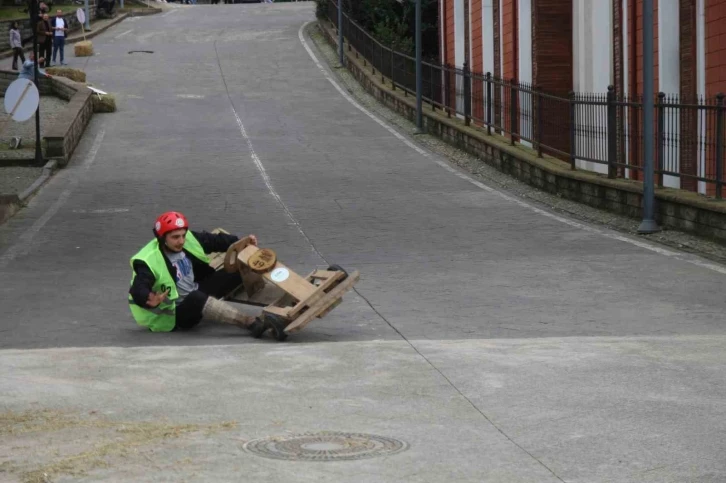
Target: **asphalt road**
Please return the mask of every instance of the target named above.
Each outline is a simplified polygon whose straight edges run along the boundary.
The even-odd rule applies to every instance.
[[[237,234],[255,233],[288,264],[302,272],[331,262],[362,271],[358,292],[368,300],[353,296],[329,317],[302,333],[297,341],[398,338],[391,325],[409,339],[441,339],[692,334],[723,334],[726,330],[721,273],[548,218],[453,175],[402,142],[343,98],[315,66],[298,37],[300,27],[313,18],[310,4],[280,4],[174,10],[161,16],[131,19],[93,42],[98,54],[85,65],[90,82],[119,96],[119,112],[95,117],[69,167],[58,175],[29,206],[0,230],[0,269],[7,283],[0,290],[3,314],[1,347],[41,347],[166,344],[248,343],[228,328],[204,328],[193,334],[151,335],[135,327],[126,304],[130,256],[150,238],[154,217],[166,210],[183,211],[197,230],[223,227]],[[241,18],[224,13],[234,7]],[[74,66],[87,61],[72,57]],[[152,49],[153,54],[128,52]]]
[[[300,40],[301,26],[314,19],[312,3],[180,7],[158,16],[129,19],[93,40],[96,57],[70,60],[72,65],[84,65],[91,83],[118,96],[119,112],[95,116],[72,160],[20,213],[0,228],[0,349],[93,348],[102,368],[104,347],[124,347],[193,346],[243,346],[244,357],[288,351],[342,362],[357,350],[379,355],[388,372],[397,370],[388,351],[407,351],[437,400],[457,400],[425,409],[465,415],[503,432],[486,443],[487,451],[507,455],[507,481],[723,481],[724,402],[724,269],[694,257],[560,217],[472,182],[434,154],[418,151],[356,107],[328,81]],[[279,346],[251,339],[232,327],[208,325],[189,333],[151,334],[135,326],[128,311],[129,257],[150,238],[154,217],[166,210],[184,211],[195,229],[224,228],[239,235],[253,233],[284,262],[302,273],[333,262],[361,272],[361,281],[340,307]],[[7,351],[6,362],[21,371],[59,371],[55,352],[30,352],[42,362],[19,362],[25,352]],[[460,481],[485,481],[486,466],[459,464]],[[1,401],[9,408],[39,397],[28,389]],[[390,469],[399,481],[445,481],[426,474],[408,477]],[[458,457],[476,458],[481,448],[473,437]],[[414,401],[423,393],[404,384],[401,390]],[[320,417],[346,419],[329,407]],[[335,377],[367,377],[352,369]],[[449,427],[444,442],[463,436]],[[360,415],[358,430],[371,422]]]

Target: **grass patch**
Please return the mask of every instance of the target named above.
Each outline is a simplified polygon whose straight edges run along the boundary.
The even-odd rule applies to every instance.
[[[84,475],[94,469],[113,466],[112,458],[132,458],[140,453],[137,448],[147,446],[159,447],[165,441],[178,439],[188,434],[199,433],[209,435],[235,428],[237,422],[224,422],[216,424],[175,424],[170,422],[150,421],[138,421],[128,422],[107,420],[99,416],[81,418],[75,415],[56,411],[40,410],[20,413],[8,412],[0,415],[0,436],[7,440],[10,436],[18,436],[32,434],[34,439],[47,442],[56,439],[63,439],[63,434],[50,435],[65,430],[76,430],[103,431],[100,440],[88,441],[83,451],[75,452],[41,463],[35,463],[8,461],[0,464],[0,473],[9,473],[18,475],[23,483],[45,483],[61,475],[77,477]],[[59,454],[46,444],[46,454]]]

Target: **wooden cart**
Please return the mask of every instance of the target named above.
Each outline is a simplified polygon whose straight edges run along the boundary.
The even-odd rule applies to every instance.
[[[226,254],[218,253],[211,256],[210,265],[217,270],[223,269],[230,273],[239,272],[243,281],[242,285],[227,295],[224,299],[233,302],[263,307],[262,311],[265,318],[275,318],[285,326],[284,331],[273,331],[274,337],[280,341],[285,340],[289,333],[300,331],[315,318],[322,318],[342,302],[343,295],[353,287],[360,277],[359,272],[355,271],[349,274],[342,268],[336,265],[331,265],[325,270],[314,270],[304,278],[279,261],[273,251],[250,244],[248,239],[244,238],[230,247]],[[216,229],[212,233],[228,233],[221,229]]]

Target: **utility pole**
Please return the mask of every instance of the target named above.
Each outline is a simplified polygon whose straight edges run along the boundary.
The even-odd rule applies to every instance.
[[[416,126],[419,133],[423,133],[422,92],[423,88],[422,83],[422,7],[422,0],[415,0],[415,59],[416,65],[415,69],[416,73]]]
[[[85,0],[84,2],[85,18],[85,30],[90,31],[90,19],[89,4],[89,0]]]
[[[31,0],[30,5],[30,24],[33,35],[34,71],[34,82],[39,91],[40,91],[38,76],[39,77],[38,64],[37,26],[39,13],[38,9],[39,7],[38,0]],[[37,165],[43,165],[43,158],[40,133],[40,101],[35,113],[35,126],[36,130],[35,143],[35,160]]]
[[[654,216],[655,193],[654,160],[654,134],[653,130],[654,114],[654,58],[653,23],[654,17],[653,0],[643,0],[643,112],[644,134],[644,173],[643,196],[643,219],[637,231],[642,234],[648,234],[660,231]]]
[[[338,0],[338,28],[339,60],[341,66],[344,66],[344,55],[343,38],[344,40],[343,31],[343,0]]]

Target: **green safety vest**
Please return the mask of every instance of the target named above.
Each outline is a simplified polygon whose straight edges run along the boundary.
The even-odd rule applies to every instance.
[[[176,322],[176,301],[179,297],[174,279],[168,269],[165,257],[160,249],[158,240],[154,239],[145,246],[129,260],[133,271],[133,264],[135,260],[143,261],[153,273],[155,280],[152,290],[157,293],[164,292],[169,288],[170,291],[166,299],[158,306],[154,308],[148,308],[137,305],[129,294],[129,304],[132,315],[138,324],[148,328],[153,332],[168,332],[174,329]],[[200,243],[194,236],[191,231],[187,231],[184,250],[201,261],[209,264],[209,259],[206,255]],[[131,285],[136,276],[135,270],[132,274]]]

